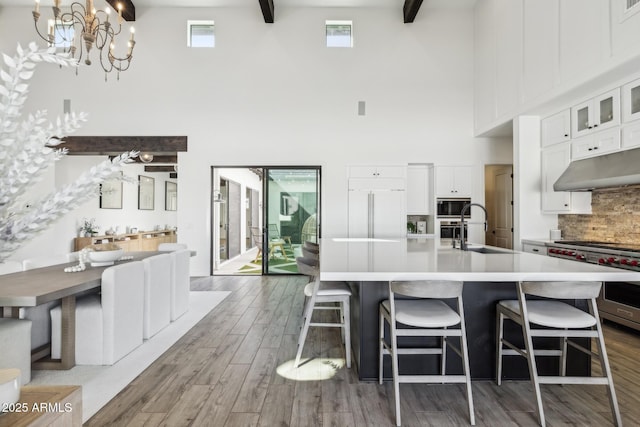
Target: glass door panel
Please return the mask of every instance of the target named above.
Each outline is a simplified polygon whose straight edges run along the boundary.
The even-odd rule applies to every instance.
[[[283,168],[265,168],[265,195],[264,214],[265,220],[264,231],[265,235],[263,257],[264,272],[268,274],[286,274],[297,273],[295,258],[302,255],[301,245],[308,240],[316,243],[319,236],[319,199],[320,169],[315,167],[295,168],[291,167]]]
[[[613,120],[614,116],[613,103],[613,97],[607,97],[607,98],[600,100],[599,106],[600,114],[600,123],[601,125],[609,122]]]
[[[633,114],[640,113],[640,86],[638,86],[631,89],[631,114]]]

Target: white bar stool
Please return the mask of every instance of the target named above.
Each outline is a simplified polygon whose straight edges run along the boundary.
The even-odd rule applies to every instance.
[[[525,357],[528,362],[531,381],[533,385],[538,413],[538,419],[541,426],[546,426],[540,388],[540,384],[583,384],[607,386],[613,419],[618,427],[622,425],[621,418],[606,350],[595,298],[600,294],[601,282],[521,282],[517,284],[518,300],[502,300],[497,305],[497,385],[501,384],[503,356],[516,355]],[[566,353],[568,345],[599,359],[603,374],[599,377],[566,377]],[[560,357],[560,369],[559,376],[544,376],[538,375],[535,356],[553,356]],[[509,319],[522,326],[525,348],[521,349],[504,338],[504,319]],[[559,337],[561,348],[554,350],[533,349],[533,337]],[[598,346],[598,354],[569,339],[570,338],[595,338]],[[588,301],[589,313],[559,300],[584,300]],[[545,299],[530,300],[526,299],[526,295],[538,296]]]
[[[401,426],[399,383],[466,383],[467,396],[470,424],[475,426],[475,419],[473,403],[464,312],[462,298],[463,282],[451,281],[390,281],[389,286],[389,299],[381,302],[379,308],[379,328],[380,332],[379,349],[379,383],[382,384],[383,374],[383,355],[390,355],[392,360],[396,421],[397,426]],[[399,375],[398,356],[403,354],[422,354],[441,355],[440,375]],[[441,346],[428,348],[398,348],[398,338],[403,336],[412,337],[420,336],[433,337],[442,337]],[[446,351],[448,345],[463,359],[463,375],[446,375]],[[457,312],[440,299],[455,299],[457,303]],[[390,325],[390,343],[385,342],[385,321]],[[460,347],[457,347],[446,338],[451,336],[460,337]],[[402,295],[418,299],[396,299],[396,295]],[[459,324],[460,329],[448,329]],[[398,328],[398,324],[411,327]]]
[[[351,367],[350,321],[350,302],[351,292],[349,287],[344,282],[320,282],[319,277],[318,260],[298,256],[296,260],[299,272],[310,277],[311,281],[305,286],[304,293],[307,298],[304,311],[304,321],[298,341],[298,347],[294,367],[298,368],[308,330],[310,326],[321,327],[338,327],[342,329],[342,335],[345,347],[345,357],[347,369]],[[312,322],[313,310],[335,310],[339,311],[339,322]],[[338,305],[317,305],[325,303],[338,303]]]

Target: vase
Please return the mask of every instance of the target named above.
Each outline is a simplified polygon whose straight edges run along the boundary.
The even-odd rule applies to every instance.
[[[92,237],[92,233],[88,232],[85,232],[84,235],[84,237]]]

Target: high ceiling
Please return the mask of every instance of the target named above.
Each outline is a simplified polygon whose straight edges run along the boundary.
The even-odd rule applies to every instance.
[[[378,7],[401,8],[405,0],[274,0],[275,7],[369,7]],[[132,0],[136,7],[146,8],[151,7],[234,7],[255,6],[259,0]],[[471,7],[475,2],[475,0],[424,0],[422,7]],[[0,6],[24,6],[31,7],[34,2],[27,0],[0,0]],[[45,6],[49,3],[53,4],[53,0],[42,0],[40,5]],[[71,0],[63,0],[62,5],[69,4]]]

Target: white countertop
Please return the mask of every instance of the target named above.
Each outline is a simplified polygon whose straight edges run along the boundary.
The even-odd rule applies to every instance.
[[[370,239],[326,238],[320,240],[320,279],[330,281],[373,281],[438,279],[445,280],[508,282],[528,280],[535,281],[555,281],[582,280],[605,281],[640,281],[640,272],[637,272],[516,251],[496,254],[486,254],[455,249],[449,245],[441,244],[439,239]]]

